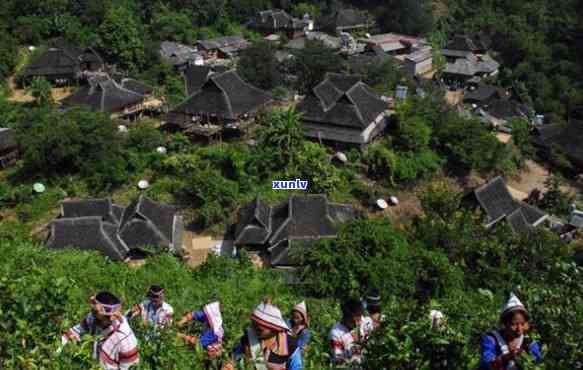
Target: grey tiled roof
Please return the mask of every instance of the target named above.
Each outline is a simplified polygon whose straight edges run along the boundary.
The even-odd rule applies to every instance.
[[[47,247],[55,249],[62,249],[68,247],[77,247],[81,249],[98,251],[114,260],[123,260],[129,250],[113,231],[117,229],[116,225],[105,222],[101,217],[78,217],[76,218],[68,218],[58,219],[52,222],[50,236],[47,242]]]
[[[313,89],[313,93],[308,95],[297,107],[298,112],[302,113],[304,121],[324,123],[346,127],[365,128],[387,109],[387,105],[376,92],[372,91],[367,85],[360,81],[358,77],[352,76],[344,76],[336,74],[328,74],[326,79]]]
[[[240,221],[235,232],[235,243],[243,245],[261,245],[265,243],[271,231],[271,208],[257,197],[256,200],[248,205],[242,208],[239,214]]]
[[[172,112],[195,116],[200,115],[212,115],[229,120],[235,120],[245,114],[253,113],[272,100],[272,96],[268,93],[257,88],[242,80],[238,74],[234,71],[228,71],[223,73],[211,75],[200,91],[196,92],[185,101],[175,108]]]
[[[125,81],[126,87],[123,87],[114,80],[105,76],[99,76],[91,79],[89,85],[81,87],[74,93],[61,101],[64,106],[85,106],[94,111],[111,113],[123,110],[124,108],[135,105],[143,101],[145,97],[141,92],[146,89],[146,85],[127,79]],[[129,90],[135,86],[140,92],[135,91]]]
[[[103,63],[102,59],[93,49],[89,48],[83,50],[66,42],[64,39],[60,38],[55,41],[39,58],[25,67],[23,74],[25,76],[45,76],[49,77],[53,75],[59,76],[62,75],[69,75],[74,78],[81,69],[81,63],[87,61]]]
[[[249,23],[249,27],[261,30],[267,30],[272,32],[276,32],[284,30],[301,30],[304,26],[301,20],[294,18],[284,11],[279,9],[273,9],[258,12],[258,14]]]
[[[169,63],[175,66],[183,65],[195,60],[199,54],[198,53],[195,48],[190,47],[179,43],[168,41],[163,41],[160,46],[160,54],[162,58]]]
[[[199,40],[196,44],[200,47],[207,50],[217,50],[221,48],[231,47],[240,50],[246,48],[249,44],[243,37],[239,36],[226,36],[207,40]]]
[[[502,98],[505,96],[501,93],[501,89],[495,86],[491,85],[484,84],[480,84],[476,89],[465,94],[463,98],[464,102],[473,102],[471,101],[483,102],[495,98]]]
[[[68,201],[63,203],[62,217],[53,221],[47,245],[52,248],[62,248],[74,246],[84,249],[94,249],[116,260],[124,259],[128,252],[132,249],[148,245],[169,247],[173,252],[180,252],[182,247],[182,235],[183,229],[182,218],[177,214],[177,210],[171,206],[154,202],[142,196],[126,208],[112,203],[110,199],[94,199],[75,201]]]
[[[93,217],[97,216],[102,218],[104,221],[112,223],[118,223],[120,220],[113,210],[113,204],[110,198],[104,198],[100,199],[69,200],[62,203],[62,218]]]
[[[10,128],[1,128],[0,126],[0,152],[14,149],[17,147],[17,143],[14,130]]]
[[[187,94],[191,95],[200,90],[203,86],[208,80],[209,76],[214,73],[221,73],[226,72],[229,68],[222,66],[204,66],[190,65],[184,72],[184,77],[186,81],[186,86]]]
[[[518,231],[524,230],[523,224],[525,223],[533,227],[538,226],[547,216],[543,211],[531,205],[515,200],[509,192],[504,180],[499,176],[487,183],[475,189],[474,193],[480,205],[487,215],[486,226],[490,227],[501,220],[506,218],[510,224],[512,229]]]
[[[317,240],[323,238],[332,238],[336,236],[338,226],[360,216],[351,206],[340,204],[329,204],[325,195],[309,195],[303,196],[293,195],[286,201],[269,208],[263,202],[256,200],[241,211],[239,215],[239,222],[236,228],[236,245],[261,245],[269,251],[271,264],[275,266],[287,266],[296,264],[289,257],[290,249],[307,247]]]

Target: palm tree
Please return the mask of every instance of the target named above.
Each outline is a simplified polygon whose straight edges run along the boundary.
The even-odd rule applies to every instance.
[[[282,166],[294,165],[297,153],[301,150],[304,140],[304,135],[301,123],[301,115],[292,107],[286,110],[282,109],[277,109],[270,112],[261,119],[262,126],[258,133],[258,142],[260,147],[266,151],[275,151],[274,153],[278,163],[273,165]]]

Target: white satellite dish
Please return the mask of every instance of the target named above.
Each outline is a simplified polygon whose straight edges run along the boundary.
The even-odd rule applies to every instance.
[[[33,186],[33,190],[37,193],[41,193],[45,192],[46,188],[45,187],[42,183],[35,183]]]
[[[381,209],[383,210],[387,208],[388,208],[388,206],[387,202],[383,199],[378,199],[376,202],[377,206]]]
[[[118,132],[122,133],[126,133],[128,132],[128,128],[124,125],[119,125],[118,128]]]
[[[159,146],[156,150],[158,153],[163,155],[167,154],[167,149],[165,147],[161,146]]]
[[[399,204],[399,201],[397,197],[393,196],[392,195],[389,199],[392,205],[396,205],[395,206]]]
[[[144,190],[148,188],[149,186],[149,182],[146,180],[140,180],[138,183],[138,188],[142,190]]]
[[[371,35],[368,33],[365,34],[366,38],[371,38]]]
[[[29,46],[29,51],[31,51],[31,52],[35,50],[37,48],[34,46]]]

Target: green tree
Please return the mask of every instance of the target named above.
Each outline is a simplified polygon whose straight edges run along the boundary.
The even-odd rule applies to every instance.
[[[296,156],[294,164],[286,170],[286,177],[292,179],[298,178],[304,180],[308,180],[308,192],[317,194],[322,193],[329,194],[338,189],[342,182],[341,175],[339,171],[331,162],[325,148],[317,143],[309,142],[304,142],[303,146]]]
[[[387,147],[386,143],[378,142],[380,143],[375,143],[367,148],[364,154],[363,161],[368,167],[368,174],[371,178],[378,179],[384,179],[388,180],[389,184],[394,184],[395,171],[397,167],[398,159],[397,155]]]
[[[301,18],[306,14],[310,15],[311,19],[315,19],[320,17],[321,11],[320,7],[315,4],[304,2],[303,2],[292,5],[292,11],[291,9],[292,14],[296,17]]]
[[[73,109],[62,113],[43,110],[34,110],[25,119],[29,119],[33,123],[19,127],[19,140],[23,149],[23,174],[28,178],[60,176],[67,174],[79,174],[90,181],[97,191],[121,184],[125,179],[125,169],[120,137],[117,132],[117,126],[105,114],[89,112],[82,109]]]
[[[50,82],[45,79],[41,77],[35,77],[27,88],[27,93],[33,96],[35,100],[35,104],[38,106],[43,107],[52,105],[54,102],[52,95],[52,86]]]
[[[299,151],[302,149],[305,140],[301,120],[301,116],[293,107],[288,109],[275,109],[264,114],[258,120],[260,127],[257,134],[258,142],[258,149],[265,159],[264,165],[269,169],[275,171],[295,165]]]
[[[0,79],[3,81],[12,73],[16,65],[17,58],[18,54],[17,43],[15,39],[2,27],[0,22]]]
[[[308,287],[320,296],[337,297],[347,297],[355,294],[359,295],[371,287],[378,287],[387,294],[396,295],[413,293],[415,276],[414,271],[404,266],[404,261],[411,256],[411,250],[405,236],[398,231],[386,220],[359,220],[343,227],[336,239],[322,239],[312,247],[298,253],[304,267],[301,273],[302,278],[308,283]],[[320,277],[326,275],[326,280]]]
[[[270,90],[279,85],[281,81],[281,77],[278,71],[278,63],[275,57],[275,49],[266,41],[262,40],[253,44],[253,45],[242,52],[238,64],[237,69],[242,78],[252,84],[262,89]]]
[[[120,5],[110,8],[103,22],[98,29],[100,49],[109,60],[123,68],[134,70],[138,69],[144,62],[144,54],[143,27],[140,22],[130,10],[130,9]]]
[[[305,48],[300,50],[295,53],[294,68],[297,78],[297,88],[303,93],[309,93],[313,87],[323,80],[326,72],[338,72],[342,71],[343,65],[342,59],[332,50],[328,48],[320,41],[307,41]]]
[[[531,157],[534,153],[534,149],[531,142],[530,130],[530,126],[529,122],[525,119],[519,118],[512,118],[509,123],[512,130],[512,139],[514,143],[518,148],[520,150],[521,154],[527,157]]]

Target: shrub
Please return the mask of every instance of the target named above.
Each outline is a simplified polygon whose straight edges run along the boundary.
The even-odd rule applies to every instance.
[[[146,121],[141,121],[136,126],[129,130],[126,144],[129,149],[133,149],[139,151],[153,151],[164,143],[164,136],[159,130],[154,127],[152,122]]]
[[[427,178],[439,172],[444,162],[436,153],[428,149],[426,149],[416,153],[412,152],[399,153],[394,170],[394,178],[399,182],[408,182],[419,179]]]
[[[394,178],[398,160],[398,156],[383,144],[381,143],[375,143],[368,148],[364,154],[363,161],[368,167],[368,174],[371,178],[380,179],[387,179],[391,185],[394,183]]]
[[[286,171],[287,178],[292,179],[298,178],[304,180],[308,180],[308,191],[311,193],[330,193],[339,188],[342,182],[341,174],[337,168],[331,164],[330,160],[325,148],[318,144],[310,142],[306,142],[301,150],[297,155],[294,167]]]
[[[365,291],[369,287],[373,286],[382,288],[383,293],[408,296],[414,292],[415,271],[404,266],[406,261],[412,256],[411,248],[403,234],[395,230],[387,220],[359,220],[345,226],[341,230],[337,239],[319,241],[312,247],[306,250],[301,259],[305,266],[301,274],[303,278],[308,284],[309,289],[320,296],[335,297],[347,297]],[[326,280],[320,277],[326,275]]]

